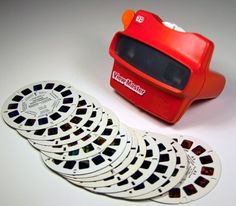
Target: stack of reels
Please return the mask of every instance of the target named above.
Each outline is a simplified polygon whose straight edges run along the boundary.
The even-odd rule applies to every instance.
[[[113,197],[135,200],[142,200],[147,199],[164,203],[185,203],[200,198],[213,189],[219,179],[221,170],[219,158],[210,147],[196,139],[179,135],[174,135],[170,137],[159,134],[133,129],[119,122],[115,114],[108,109],[101,106],[95,99],[63,82],[53,81],[44,81],[26,86],[13,94],[4,104],[2,114],[6,123],[17,130],[17,132],[28,140],[30,144],[41,152],[42,159],[47,166],[70,182],[93,192],[104,194]]]

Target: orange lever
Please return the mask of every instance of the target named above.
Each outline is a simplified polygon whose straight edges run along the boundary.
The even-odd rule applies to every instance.
[[[131,10],[127,10],[123,13],[122,18],[122,22],[125,30],[127,27],[128,27],[135,15],[135,11]]]

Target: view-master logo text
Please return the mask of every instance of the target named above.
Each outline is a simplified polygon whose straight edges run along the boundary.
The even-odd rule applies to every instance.
[[[142,96],[145,94],[146,90],[145,90],[138,85],[135,84],[135,82],[134,84],[132,80],[121,76],[120,73],[119,73],[115,71],[113,71],[112,76],[113,79],[122,84],[126,87],[138,94]]]

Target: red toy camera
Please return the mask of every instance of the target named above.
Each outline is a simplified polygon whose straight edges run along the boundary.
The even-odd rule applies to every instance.
[[[109,51],[114,60],[114,64],[111,76],[110,84],[120,94],[137,106],[169,123],[174,123],[179,120],[191,103],[195,100],[213,98],[219,95],[223,89],[225,84],[225,78],[220,74],[209,70],[209,66],[214,48],[214,43],[199,34],[195,33],[184,32],[175,25],[171,28],[167,26],[158,16],[149,12],[141,10],[136,12],[129,10],[124,13],[122,19],[125,30],[121,32],[116,33],[111,43]]]

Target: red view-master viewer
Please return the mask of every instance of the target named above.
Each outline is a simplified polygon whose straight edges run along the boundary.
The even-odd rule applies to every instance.
[[[124,26],[124,31],[116,33],[110,45],[110,55],[115,59],[111,77],[110,85],[123,96],[136,105],[167,122],[174,123],[180,118],[193,101],[200,99],[214,98],[222,92],[225,82],[225,78],[220,74],[209,70],[209,66],[215,44],[200,34],[194,33],[184,32],[175,25],[168,27],[168,23],[162,21],[159,17],[152,13],[141,10],[136,12],[129,10],[124,13],[122,19]]]

